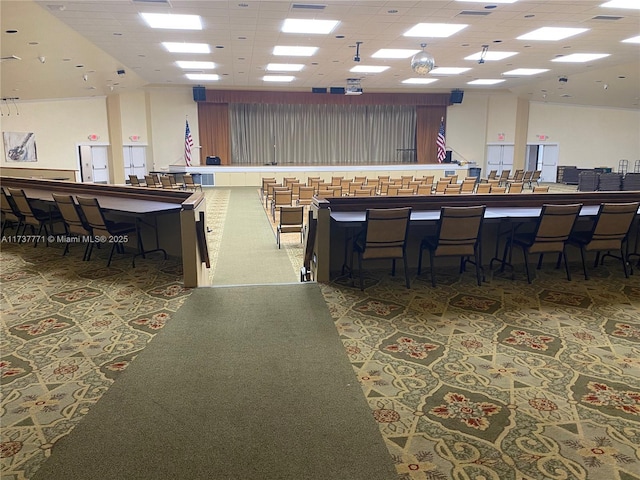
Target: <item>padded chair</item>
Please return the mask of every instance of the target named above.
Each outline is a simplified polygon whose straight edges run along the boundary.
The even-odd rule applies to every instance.
[[[473,193],[475,188],[476,183],[475,176],[474,178],[469,180],[465,179],[461,185],[460,193],[469,194]]]
[[[509,186],[508,193],[513,194],[517,194],[522,193],[523,189],[523,183],[521,182],[514,182],[509,184]]]
[[[497,177],[497,170],[491,170],[488,175],[487,180],[496,179]]]
[[[627,240],[633,220],[637,213],[640,202],[632,203],[605,203],[601,204],[596,218],[590,230],[572,232],[567,243],[580,248],[583,269],[585,280],[589,279],[585,261],[585,253],[589,251],[596,251],[594,267],[598,266],[598,261],[603,262],[605,257],[609,256],[621,260],[625,277],[630,278],[627,269],[627,262],[623,248]],[[619,256],[608,252],[612,251],[619,252]],[[601,257],[600,252],[607,252]]]
[[[267,209],[269,200],[273,200],[273,195],[274,189],[281,188],[285,188],[287,187],[283,187],[281,183],[267,183],[266,186],[267,190],[266,191],[266,195],[264,196],[265,204],[265,209]]]
[[[370,197],[375,195],[375,187],[370,187],[364,186],[360,188],[355,190],[352,194],[353,196],[358,197]]]
[[[156,188],[161,188],[161,185],[158,183],[156,175],[145,175],[145,182],[147,187]]]
[[[432,286],[436,287],[434,264],[435,257],[448,257],[453,256],[460,257],[460,274],[464,271],[467,262],[475,263],[477,283],[480,287],[482,281],[480,247],[480,234],[486,208],[483,204],[479,206],[459,207],[441,207],[440,217],[435,235],[426,237],[421,241],[418,268],[418,274],[421,274],[423,250],[429,251]],[[473,261],[468,259],[473,256]]]
[[[476,192],[477,194],[481,194],[486,193],[486,194],[490,193],[492,186],[491,184],[487,183],[481,183],[476,185]]]
[[[354,176],[353,182],[360,183],[360,184],[365,185],[367,182],[367,176]]]
[[[92,236],[92,231],[90,226],[83,216],[79,207],[74,201],[72,195],[67,195],[52,193],[52,196],[62,217],[65,226],[66,236],[81,240],[85,237]],[[89,259],[87,258],[91,242],[86,242],[83,258],[83,261]],[[63,256],[69,252],[69,247],[71,242],[66,242]]]
[[[273,200],[271,204],[271,210],[272,216],[274,223],[276,220],[276,212],[280,207],[285,206],[291,206],[293,201],[292,196],[292,190],[288,189],[281,190],[276,188],[273,192]]]
[[[415,192],[413,188],[400,188],[399,190],[398,188],[397,195],[400,196],[412,196],[416,193]]]
[[[401,179],[402,188],[408,188],[411,181],[413,181],[413,175],[403,175],[402,174]]]
[[[146,184],[140,182],[139,177],[138,179],[137,175],[128,175],[131,187],[132,186],[140,187],[142,186],[146,186]]]
[[[161,183],[161,187],[164,189],[179,189],[179,188],[176,184],[172,184],[172,183],[169,176],[163,175],[160,178]]]
[[[34,248],[38,246],[40,236],[44,230],[45,243],[48,247],[48,236],[53,233],[53,223],[63,221],[60,212],[51,210],[46,211],[33,206],[31,201],[27,197],[23,189],[8,188],[8,192],[18,212],[23,216],[22,227],[23,227],[22,234],[24,236],[26,231],[26,227],[29,226],[32,232],[36,237],[34,244]],[[19,235],[18,230],[15,234]]]
[[[125,238],[131,233],[136,233],[139,251],[144,252],[140,236],[137,232],[137,227],[135,223],[125,222],[115,222],[107,219],[104,212],[96,198],[77,196],[76,198],[82,212],[91,229],[93,237],[105,237],[110,240],[112,246],[109,255],[107,263],[107,267],[109,267],[115,250],[118,249],[119,253],[124,253]],[[88,251],[85,260],[89,260],[93,250],[94,243],[90,243]]]
[[[387,191],[386,195],[389,196],[398,196],[399,194],[399,190],[401,189],[401,185],[392,185],[390,184],[387,189]]]
[[[533,189],[533,193],[548,193],[549,191],[549,186],[547,185],[545,186],[534,186]]]
[[[280,214],[279,223],[277,227],[277,233],[276,237],[278,248],[281,249],[281,234],[286,233],[300,233],[300,242],[302,243],[304,239],[304,206],[282,206],[280,209]]]
[[[528,260],[529,254],[539,254],[537,269],[541,268],[544,253],[555,253],[559,255],[556,267],[559,267],[560,260],[563,259],[567,278],[570,282],[571,278],[566,255],[566,245],[583,204],[555,205],[545,204],[537,221],[532,233],[516,233],[506,247],[511,249],[515,245],[522,247],[528,283],[532,283]]]
[[[353,251],[357,254],[360,284],[360,289],[364,290],[362,260],[371,260],[392,259],[392,275],[395,275],[395,269],[396,259],[402,259],[404,264],[405,281],[406,287],[410,289],[410,284],[406,251],[406,247],[411,210],[411,207],[380,209],[367,209],[364,231],[356,238],[353,244]],[[353,272],[353,257],[352,255],[350,272]]]
[[[506,186],[499,186],[491,185],[491,188],[490,193],[495,194],[502,194],[506,193]]]
[[[190,174],[187,174],[183,175],[184,188],[187,190],[191,190],[195,191],[199,188],[202,192],[202,186],[200,183],[196,183],[193,179],[193,176]]]
[[[453,194],[457,195],[461,193],[461,185],[459,184],[451,185],[451,184],[445,188],[444,194],[449,195]]]
[[[539,170],[535,170],[537,171],[534,171],[528,182],[529,189],[530,188],[534,187],[533,186],[534,181],[536,185],[538,185],[541,177],[541,171]]]
[[[435,191],[435,193],[445,193],[446,188],[450,185],[450,181],[447,179],[443,179],[445,180],[438,180],[436,184]]]
[[[261,185],[260,195],[263,200],[264,198],[267,193],[267,188],[268,184],[274,183],[278,183],[274,177],[263,177],[261,180],[262,184]]]
[[[10,197],[6,193],[3,188],[0,188],[1,196],[0,195],[1,203],[2,225],[0,235],[3,235],[6,227],[10,224],[16,226],[16,235],[24,219],[24,217],[17,208]]]
[[[508,169],[502,171],[500,176],[498,179],[498,184],[501,186],[505,184],[509,178],[510,173],[510,169]]]
[[[299,195],[297,199],[297,205],[310,205],[313,200],[314,188],[310,186],[306,187],[307,186],[299,186]]]
[[[431,195],[432,193],[432,185],[422,184],[418,186],[416,194],[420,195]]]
[[[345,178],[342,176],[332,176],[331,181],[331,185],[334,186],[339,186],[341,185],[341,181]]]

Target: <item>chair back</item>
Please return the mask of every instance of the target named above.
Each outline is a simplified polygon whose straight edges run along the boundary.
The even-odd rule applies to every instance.
[[[586,250],[619,250],[627,236],[631,227],[634,218],[637,214],[640,202],[635,202],[631,203],[604,203],[600,205],[599,212],[592,229],[590,242],[586,246]]]
[[[448,185],[450,185],[450,180],[446,179],[444,180],[438,180],[436,184],[435,192],[438,193],[444,193]]]
[[[9,193],[17,210],[27,224],[34,225],[39,225],[40,223],[32,207],[23,190],[9,187],[8,190]]]
[[[363,185],[367,183],[367,177],[365,176],[354,176],[354,182],[359,183]]]
[[[72,195],[67,195],[52,193],[53,198],[66,226],[68,234],[83,235],[91,235],[91,228],[88,223],[83,217],[79,208],[74,201]]]
[[[473,256],[478,242],[486,206],[482,206],[454,207],[447,206],[441,207],[440,218],[438,223],[437,244],[433,254],[436,256]]]
[[[548,193],[549,191],[549,187],[548,185],[546,186],[534,186],[533,189],[533,193]]]
[[[286,233],[288,230],[286,227],[298,227],[297,230],[289,230],[290,231],[299,231],[302,227],[304,220],[304,206],[281,206],[280,209],[280,217],[279,224],[281,228],[281,231]]]
[[[523,191],[523,185],[525,185],[521,182],[515,182],[510,184],[508,192],[509,193],[515,194],[520,193]]]
[[[469,180],[465,179],[461,185],[461,193],[473,193],[476,184],[475,177],[472,178],[474,179]]]
[[[0,188],[1,196],[1,210],[4,217],[12,221],[20,221],[23,217],[22,213],[18,209],[8,196],[3,188]]]
[[[497,170],[491,170],[488,175],[487,179],[495,179],[497,176]]]
[[[415,194],[415,192],[413,188],[399,188],[397,194],[399,196],[411,196]]]
[[[333,176],[331,179],[331,185],[334,186],[339,186],[341,185],[341,181],[345,178],[342,176]]]
[[[355,194],[355,190],[360,189],[361,189],[362,185],[362,183],[353,181],[348,183],[347,192],[348,190],[348,195],[353,195]],[[341,190],[345,191],[345,189],[343,185]]]
[[[130,184],[133,186],[141,186],[140,182],[137,176],[135,175],[129,175]]]
[[[511,170],[509,169],[507,169],[502,171],[500,176],[498,180],[500,184],[508,180]]]
[[[77,201],[86,220],[92,231],[92,234],[96,236],[109,236],[110,234],[104,214],[97,199],[92,197],[88,197],[76,196]]]
[[[387,196],[397,196],[401,187],[400,185],[389,185],[387,189]]]
[[[410,182],[413,181],[413,175],[402,175],[401,178],[401,183],[403,188],[408,188]]]
[[[151,175],[145,175],[145,182],[147,186],[147,187],[151,187],[154,188],[158,186],[156,180],[155,176]]]
[[[411,207],[401,207],[403,208],[380,209],[367,209],[366,214],[366,220],[362,258],[364,259],[385,258],[402,258],[405,250],[411,211]]]
[[[312,202],[314,192],[314,188],[310,186],[299,186],[299,193],[297,203],[303,205],[310,205]]]
[[[525,171],[522,180],[523,184],[528,184],[531,180],[534,173],[534,171]]]
[[[416,194],[420,195],[431,195],[432,193],[432,185],[422,184],[418,186]]]
[[[360,188],[359,188],[354,191],[352,195],[356,197],[367,197],[374,196],[375,194],[375,187],[370,187],[364,186]]]
[[[478,183],[476,187],[476,193],[480,194],[481,193],[490,193],[492,186],[490,183]]]
[[[275,206],[279,206],[290,205],[292,204],[292,191],[289,189],[274,189],[273,194],[273,201]]]
[[[581,204],[558,205],[544,204],[532,236],[532,242],[529,247],[529,253],[563,252],[564,246],[574,226],[582,206]]]
[[[506,186],[500,186],[492,185],[491,188],[490,192],[493,194],[502,194],[506,193]]]
[[[183,177],[183,181],[186,189],[187,188],[194,188],[194,189],[199,185],[195,183],[191,174],[184,174]]]
[[[160,178],[162,188],[168,189],[172,189],[173,188],[169,177],[164,175],[163,174]]]

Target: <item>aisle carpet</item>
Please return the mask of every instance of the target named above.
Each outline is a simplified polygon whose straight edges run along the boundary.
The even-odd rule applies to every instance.
[[[344,352],[317,284],[299,284],[294,286],[266,286],[202,289],[195,290],[172,320],[92,409],[71,435],[59,441],[52,456],[36,474],[34,480],[168,479],[307,480],[347,479],[352,480],[388,480],[396,474]]]

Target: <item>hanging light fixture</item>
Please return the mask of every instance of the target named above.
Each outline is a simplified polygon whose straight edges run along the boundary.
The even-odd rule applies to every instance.
[[[420,75],[425,75],[429,73],[435,66],[435,60],[433,56],[429,53],[424,50],[426,43],[422,43],[421,46],[423,49],[422,51],[414,55],[411,60],[411,67],[414,72]]]

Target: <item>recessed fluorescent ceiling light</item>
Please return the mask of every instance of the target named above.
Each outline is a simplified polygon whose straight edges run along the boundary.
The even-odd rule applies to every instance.
[[[439,37],[443,38],[448,37],[469,26],[465,24],[426,23],[419,23],[403,34],[404,36],[417,37]]]
[[[519,0],[494,0],[490,1],[486,0],[455,0],[461,2],[479,3],[500,4],[505,4],[514,3]]]
[[[215,69],[215,63],[208,61],[176,61],[176,63],[180,68],[187,69]]]
[[[269,63],[266,68],[267,71],[299,71],[304,68],[304,64],[289,64],[273,63]]]
[[[640,36],[635,36],[637,37],[632,37],[624,40],[621,42],[626,43],[640,43]]]
[[[537,69],[519,68],[521,69],[517,69],[505,72],[502,74],[505,75],[520,76],[535,75],[541,73],[546,72],[550,69]]]
[[[619,8],[636,9],[640,9],[640,3],[636,0],[611,0],[599,6],[604,7]]]
[[[290,82],[294,80],[296,78],[293,76],[288,76],[268,75],[264,75],[262,79],[267,82]]]
[[[502,79],[477,79],[466,83],[469,85],[492,85],[504,82],[506,80]]]
[[[219,75],[215,74],[208,74],[192,73],[185,74],[185,75],[189,80],[204,81],[215,81],[219,80]]]
[[[154,13],[140,13],[141,16],[151,28],[170,29],[197,30],[202,30],[201,16],[195,15],[168,14]]]
[[[438,81],[438,79],[424,78],[409,78],[401,82],[404,84],[428,84],[433,83]]]
[[[576,53],[572,54],[563,56],[552,59],[553,62],[566,62],[581,63],[590,61],[595,60],[609,56],[611,54],[580,54]]]
[[[315,54],[318,48],[316,47],[287,46],[275,46],[273,52],[274,55],[283,56],[311,56]]]
[[[359,73],[379,73],[384,71],[391,67],[387,66],[367,66],[364,65],[360,66],[355,66],[350,69],[350,72]]]
[[[210,48],[208,44],[196,43],[169,42],[168,42],[162,42],[162,44],[169,52],[174,53],[210,53]]]
[[[403,49],[380,49],[371,56],[372,58],[376,58],[397,59],[408,58],[414,55],[421,50]]]
[[[339,21],[329,20],[299,19],[285,19],[281,31],[285,33],[323,34],[328,34],[338,25]]]
[[[430,74],[437,75],[455,75],[463,73],[471,69],[470,68],[448,67],[437,67],[430,71]]]
[[[477,61],[481,59],[481,58],[486,61],[496,61],[501,60],[515,55],[519,52],[490,51],[485,52],[478,52],[474,54],[468,56],[463,59]]]
[[[564,39],[589,30],[585,28],[574,28],[552,27],[543,27],[518,37],[519,40],[546,40],[555,41]]]

